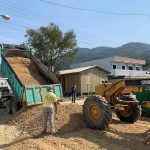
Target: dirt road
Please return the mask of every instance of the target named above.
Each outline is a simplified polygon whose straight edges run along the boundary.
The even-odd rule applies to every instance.
[[[0,149],[17,150],[26,150],[30,149],[37,150],[80,150],[78,149],[85,150],[102,150],[106,149],[113,150],[148,150],[150,149],[150,145],[146,145],[140,140],[145,137],[145,133],[149,128],[150,130],[150,118],[142,118],[134,124],[128,124],[120,121],[114,116],[109,128],[105,131],[95,130],[90,129],[86,127],[82,128],[83,129],[74,130],[64,133],[60,133],[53,136],[51,135],[33,137],[26,135],[19,131],[17,131],[16,127],[4,124],[8,117],[10,117],[1,112],[0,115]],[[66,128],[69,125],[65,125]]]
[[[6,148],[5,147],[6,145],[16,140],[17,137],[19,137],[20,133],[16,128],[15,126],[9,126],[5,124],[5,123],[10,116],[11,115],[6,114],[5,111],[6,113],[5,109],[0,109],[0,149]]]

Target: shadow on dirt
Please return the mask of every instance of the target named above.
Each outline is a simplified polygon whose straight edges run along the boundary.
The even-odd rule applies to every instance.
[[[0,108],[0,125],[5,124],[12,115],[7,113],[5,108]]]
[[[0,149],[8,148],[9,147],[13,145],[18,144],[27,140],[27,139],[31,139],[28,137],[27,137],[17,140],[14,141],[9,143],[10,144],[4,144],[0,145]]]
[[[76,114],[71,114],[70,116],[69,123],[61,127],[59,127],[58,131],[57,129],[57,134],[61,134],[60,135],[68,133],[75,131],[79,131],[86,127],[87,127],[85,122],[84,121],[82,113],[74,113]]]
[[[142,150],[140,149],[149,150],[149,145],[145,145],[139,140],[144,137],[144,133],[139,133],[138,131],[134,133],[128,133],[122,126],[123,126],[127,127],[129,124],[129,129],[131,125],[133,129],[134,128],[134,124],[130,124],[120,121],[117,119],[113,119],[111,124],[110,125],[110,126],[106,131],[90,129],[87,127],[84,121],[82,113],[75,113],[70,115],[69,119],[67,124],[62,125],[60,120],[56,120],[59,121],[59,126],[55,126],[58,130],[56,134],[52,136],[65,139],[70,139],[71,137],[71,142],[74,141],[74,143],[80,145],[81,149],[85,149],[86,143],[94,143],[98,148],[99,149],[113,149],[118,150],[123,149],[121,150],[131,149]],[[29,138],[24,138],[8,144],[6,144],[0,145],[0,148],[6,148],[18,143],[20,143],[28,139]],[[47,135],[45,136],[38,130],[37,134],[33,136],[32,134],[32,139],[42,138],[43,139],[47,137]],[[48,136],[51,136],[49,133]],[[119,128],[121,127],[121,129],[117,129]],[[90,148],[88,149],[92,149],[92,147]],[[142,120],[139,121],[142,122]],[[64,115],[66,114],[61,114]]]
[[[60,137],[65,139],[72,138],[76,138],[89,141],[90,142],[95,143],[100,148],[112,149],[116,149],[120,150],[119,144],[120,145],[124,147],[123,148],[120,149],[133,149],[140,150],[142,149],[147,150],[149,149],[149,146],[142,143],[141,138],[144,138],[145,133],[128,133],[125,131],[117,130],[117,125],[115,129],[110,126],[106,131],[90,129],[88,128],[87,127],[82,117],[80,116],[83,114],[71,114],[69,123],[65,125],[60,128],[55,136]],[[123,125],[127,126],[129,124],[115,119],[113,119],[111,124],[115,124],[120,126]],[[79,119],[74,119],[77,118],[80,117],[80,121],[81,122],[77,122]],[[72,129],[72,130],[69,129],[73,128]]]

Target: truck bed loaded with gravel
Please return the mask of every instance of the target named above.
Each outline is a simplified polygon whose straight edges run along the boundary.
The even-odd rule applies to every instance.
[[[5,76],[6,83],[10,86],[10,89],[5,90],[9,96],[8,96],[4,98],[3,99],[1,103],[6,106],[8,114],[9,113],[15,113],[21,106],[26,105],[24,106],[34,105],[42,103],[43,99],[43,97],[39,94],[39,90],[43,89],[41,90],[47,91],[49,85],[52,85],[55,93],[58,99],[62,99],[62,91],[61,86],[58,79],[44,66],[32,55],[30,51],[26,50],[4,50],[4,48],[1,52],[2,63],[1,64],[1,71],[3,76],[3,80]],[[1,88],[2,90],[2,85]],[[5,92],[0,92],[3,93]],[[0,94],[3,95],[5,94]]]

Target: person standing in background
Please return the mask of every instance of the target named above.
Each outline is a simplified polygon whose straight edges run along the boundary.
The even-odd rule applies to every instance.
[[[50,130],[53,135],[55,133],[54,120],[54,115],[55,111],[57,114],[57,100],[56,96],[53,92],[53,88],[51,85],[48,90],[48,92],[45,92],[41,90],[39,92],[43,97],[44,95],[43,102],[43,134],[46,134],[47,132],[47,124],[49,120],[50,126]]]
[[[72,102],[73,103],[75,103],[77,92],[76,85],[74,85],[71,89]]]

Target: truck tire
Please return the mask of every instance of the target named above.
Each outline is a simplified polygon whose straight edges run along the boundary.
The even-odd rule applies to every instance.
[[[136,122],[140,117],[141,115],[142,110],[141,106],[137,105],[130,105],[124,110],[116,111],[116,114],[118,118],[122,121],[132,123]]]
[[[93,129],[99,129],[103,130],[107,128],[110,123],[112,119],[112,111],[110,106],[103,97],[99,96],[91,96],[87,98],[84,103],[83,108],[83,114],[85,121],[87,124],[87,126]]]
[[[6,110],[8,114],[11,114],[12,113],[11,108],[11,100],[7,100],[6,105]]]
[[[11,113],[14,114],[17,112],[18,108],[17,101],[15,97],[12,97],[11,102]]]

